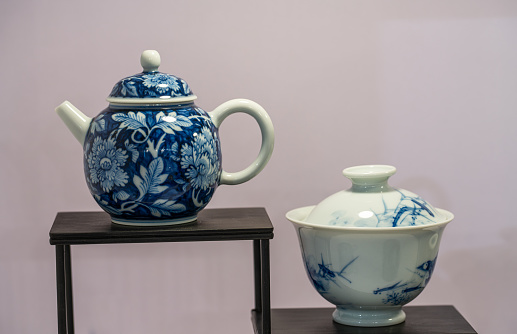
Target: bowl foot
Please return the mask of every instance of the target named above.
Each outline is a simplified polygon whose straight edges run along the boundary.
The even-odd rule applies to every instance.
[[[333,313],[333,320],[338,323],[351,326],[368,327],[376,327],[396,325],[405,321],[406,316],[401,306],[372,307],[350,306],[338,306]]]

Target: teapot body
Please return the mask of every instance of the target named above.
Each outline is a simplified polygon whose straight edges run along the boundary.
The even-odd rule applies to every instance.
[[[224,102],[208,113],[194,104],[196,97],[186,82],[181,78],[158,71],[161,59],[157,51],[148,49],[142,53],[140,61],[143,71],[122,79],[116,83],[107,99],[109,106],[94,118],[90,118],[67,100],[56,108],[57,114],[82,146],[84,151],[84,171],[88,187],[97,204],[111,216],[112,223],[147,226],[180,224],[196,220],[198,214],[210,201],[218,185],[237,185],[248,181],[260,173],[270,159],[274,145],[274,127],[268,114],[258,103],[245,99],[234,99]],[[221,149],[218,130],[225,119],[236,113],[244,113],[254,118],[260,128],[262,143],[256,159],[245,169],[234,172],[227,172],[222,168]]]
[[[222,170],[220,141],[218,131],[209,114],[191,102],[182,104],[154,106],[119,107],[111,105],[92,120],[84,142],[84,169],[86,181],[91,194],[100,207],[111,215],[113,222],[129,225],[155,225],[183,223],[195,220],[197,213],[207,205],[219,184]]]

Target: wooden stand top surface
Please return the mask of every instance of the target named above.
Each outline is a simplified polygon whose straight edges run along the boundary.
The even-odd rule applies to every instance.
[[[196,221],[186,224],[165,226],[147,227],[118,225],[111,222],[109,215],[103,212],[58,212],[49,234],[51,245],[94,244],[119,243],[141,243],[199,241],[244,240],[273,239],[273,226],[264,208],[225,208],[223,209],[205,209],[200,212]]]
[[[407,316],[405,322],[396,325],[383,327],[357,327],[342,325],[337,323],[332,320],[332,313],[336,308],[310,308],[276,309],[271,309],[272,334],[371,334],[454,334],[473,334],[477,333],[456,309],[453,305],[434,305],[432,306],[410,306],[402,307]],[[255,333],[260,333],[260,313],[252,312],[252,317]]]

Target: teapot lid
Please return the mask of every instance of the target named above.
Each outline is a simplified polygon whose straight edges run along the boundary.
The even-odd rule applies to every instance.
[[[123,105],[139,105],[160,104],[179,103],[192,101],[197,98],[184,80],[176,76],[164,73],[158,71],[161,61],[159,53],[154,50],[145,50],[141,56],[140,61],[143,71],[139,73],[125,78],[116,83],[107,99],[110,104]]]
[[[305,219],[306,223],[339,227],[375,227],[379,228],[394,227],[416,226],[440,223],[449,220],[451,215],[444,210],[434,208],[431,204],[412,192],[406,190],[391,187],[388,183],[388,178],[396,172],[396,167],[384,165],[366,165],[347,168],[342,173],[352,181],[352,187],[329,196],[314,207]]]

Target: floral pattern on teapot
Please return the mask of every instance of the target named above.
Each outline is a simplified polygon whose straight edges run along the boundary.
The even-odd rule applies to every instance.
[[[166,110],[154,110],[121,112],[114,109],[108,109],[93,120],[85,143],[84,156],[84,167],[88,186],[98,204],[113,216],[122,219],[126,217],[148,219],[149,217],[164,218],[171,216],[193,216],[207,204],[219,182],[221,167],[220,162],[221,156],[217,130],[210,121],[209,115],[200,108],[192,107],[183,107]]]
[[[109,97],[122,98],[141,98],[180,97],[191,96],[193,93],[188,85],[183,79],[167,74],[159,72],[144,72],[123,79],[114,86],[109,96]]]
[[[117,82],[107,99],[110,105],[94,118],[90,118],[67,100],[56,107],[56,112],[84,149],[84,169],[87,185],[96,202],[111,216],[112,222],[123,225],[150,226],[181,224],[196,221],[198,213],[207,205],[219,184],[235,185],[247,182],[261,172],[270,159],[274,145],[274,129],[270,117],[260,105],[248,99],[235,99],[224,102],[210,112],[206,112],[194,104],[196,97],[184,79],[158,71],[161,61],[159,53],[154,50],[145,50],[139,59],[143,72],[125,78]],[[262,141],[259,153],[255,160],[245,169],[230,173],[222,170],[221,151],[218,129],[224,120],[235,113],[244,113],[254,118],[260,129]]]

